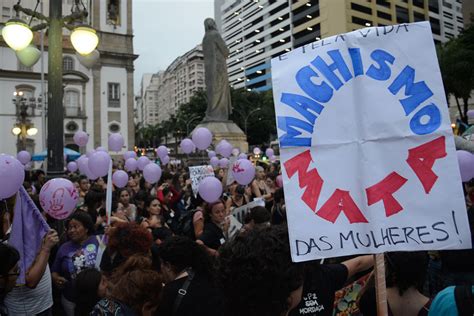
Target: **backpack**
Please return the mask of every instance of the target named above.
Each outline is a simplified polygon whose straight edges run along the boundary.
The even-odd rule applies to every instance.
[[[193,240],[196,240],[194,226],[193,219],[195,212],[196,214],[196,209],[191,211],[183,212],[178,222],[177,229],[177,234],[188,237]]]

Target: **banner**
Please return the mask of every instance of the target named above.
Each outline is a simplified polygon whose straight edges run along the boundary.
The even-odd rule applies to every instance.
[[[240,207],[237,207],[232,210],[232,215],[242,224],[244,224],[245,215],[254,207],[259,206],[265,206],[265,201],[261,198],[257,198],[253,201],[248,203]]]
[[[210,176],[214,176],[214,171],[212,166],[210,165],[203,165],[201,166],[197,166],[189,167],[189,170],[190,178],[192,181],[192,189],[195,196],[197,197],[199,184],[203,178]]]
[[[445,96],[429,22],[367,28],[331,37],[309,44],[272,59],[272,81],[282,165],[292,257],[296,262],[328,257],[391,251],[458,249],[471,248],[471,241],[462,186]]]

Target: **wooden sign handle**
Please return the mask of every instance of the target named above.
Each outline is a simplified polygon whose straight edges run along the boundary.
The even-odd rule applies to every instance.
[[[377,308],[377,316],[388,316],[387,296],[385,274],[385,268],[384,253],[374,255],[375,263],[374,267],[375,277],[376,300]]]

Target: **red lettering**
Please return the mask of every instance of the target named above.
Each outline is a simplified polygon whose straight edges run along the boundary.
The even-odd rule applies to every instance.
[[[401,211],[403,208],[397,200],[392,195],[401,188],[407,181],[407,179],[402,177],[397,172],[393,172],[378,183],[366,189],[366,192],[369,206],[382,200],[385,208],[385,212],[387,217],[391,216]]]
[[[323,181],[318,172],[316,168],[312,169],[308,171],[309,166],[312,161],[311,154],[309,150],[295,156],[289,160],[284,163],[285,168],[289,178],[292,178],[295,173],[298,173],[299,188],[306,188],[302,196],[302,200],[314,211],[316,207],[322,187]]]
[[[416,174],[422,184],[426,194],[430,192],[438,177],[433,171],[432,168],[436,160],[442,158],[446,157],[445,141],[445,137],[442,136],[436,139],[409,150],[408,158],[406,160],[408,164]]]
[[[321,217],[333,223],[335,223],[341,212],[344,212],[350,223],[368,223],[367,219],[364,216],[350,195],[349,191],[339,190],[341,189],[336,189],[332,195],[320,209],[316,214]]]

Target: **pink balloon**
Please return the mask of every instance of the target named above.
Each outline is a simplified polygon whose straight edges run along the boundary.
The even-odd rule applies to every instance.
[[[17,155],[17,159],[24,165],[25,165],[31,161],[31,156],[29,152],[24,150],[22,151],[20,151]]]
[[[216,149],[217,149],[217,152],[224,157],[227,158],[231,156],[233,147],[232,146],[228,141],[224,140],[222,140]]]
[[[67,165],[67,170],[71,172],[76,172],[78,168],[78,167],[77,163],[72,161],[73,162],[69,162]]]
[[[105,147],[100,146],[96,148],[96,151],[108,152],[107,151],[105,148]]]
[[[54,218],[60,220],[67,218],[74,210],[79,200],[79,196],[73,183],[67,179],[61,178],[55,178],[45,183],[40,192],[39,197],[40,204],[44,211]]]
[[[114,133],[110,135],[108,139],[108,146],[109,150],[117,152],[121,151],[124,145],[124,140],[123,136],[119,133]]]
[[[3,154],[0,154],[0,179],[3,181],[0,181],[0,200],[2,200],[10,197],[17,193],[24,181],[25,175],[24,166],[16,159],[12,156]]]
[[[280,188],[284,187],[283,186],[283,180],[282,175],[278,175],[276,178],[276,185]]]
[[[81,147],[83,147],[87,145],[89,137],[87,133],[83,131],[78,131],[74,134],[73,139],[75,143],[75,144]]]
[[[216,156],[216,152],[214,151],[209,151],[208,154],[208,158],[211,159],[211,158]]]
[[[198,149],[203,150],[209,147],[212,142],[212,134],[208,129],[203,127],[198,127],[200,128],[195,129],[192,134],[192,140]]]
[[[219,181],[216,177],[211,176],[209,177],[203,178],[199,184],[198,189],[199,194],[206,202],[211,203],[215,202],[221,197],[223,189],[222,186],[221,181]]]
[[[123,156],[124,160],[126,161],[130,158],[136,158],[137,156],[136,152],[132,151],[128,151],[124,153]]]
[[[255,175],[255,168],[251,162],[249,160],[245,159],[240,159],[236,161],[235,161],[232,166],[232,173],[234,177],[234,178],[238,183],[242,185],[246,185],[248,184],[254,179]]]
[[[168,155],[168,148],[165,146],[162,145],[158,147],[157,152],[158,157],[161,159],[166,156]]]
[[[274,156],[274,150],[271,148],[267,148],[265,152],[265,155],[268,157]]]
[[[113,183],[116,187],[121,188],[125,187],[128,183],[129,178],[127,173],[125,171],[121,170],[118,170],[113,173],[112,178]]]
[[[236,157],[239,155],[240,151],[240,149],[235,147],[235,148],[232,149],[232,155]]]
[[[138,167],[138,164],[136,159],[134,158],[129,158],[125,161],[125,165],[124,166],[127,171],[132,172],[136,171]]]
[[[180,144],[181,150],[184,152],[182,153],[188,154],[192,153],[195,149],[195,146],[193,142],[188,138],[186,138],[182,140]]]
[[[161,159],[161,163],[164,165],[168,164],[170,160],[170,157],[167,155],[165,156]]]
[[[255,155],[259,155],[261,152],[260,148],[259,147],[255,147],[253,150],[253,152]]]
[[[242,153],[240,154],[239,154],[238,158],[241,159],[248,159],[247,154],[243,153]]]
[[[148,165],[150,162],[149,158],[145,156],[142,156],[138,158],[137,163],[138,169],[141,171],[143,171],[146,165]]]
[[[227,168],[229,165],[229,160],[226,158],[221,158],[219,161],[219,167],[223,168]]]
[[[215,167],[218,166],[220,160],[218,160],[220,159],[216,157],[212,157],[210,160],[210,162],[211,166]]]
[[[146,181],[151,184],[157,183],[161,177],[162,171],[160,167],[155,163],[150,163],[145,166],[145,167],[143,171],[143,175]]]
[[[469,152],[461,150],[457,150],[456,152],[458,160],[459,166],[462,182],[467,182],[471,180],[474,176],[474,155]]]
[[[109,168],[110,162],[111,164],[111,159],[108,153],[100,151],[98,151],[92,155],[91,156],[88,161],[88,167],[91,172],[98,177],[102,177],[108,174]]]

